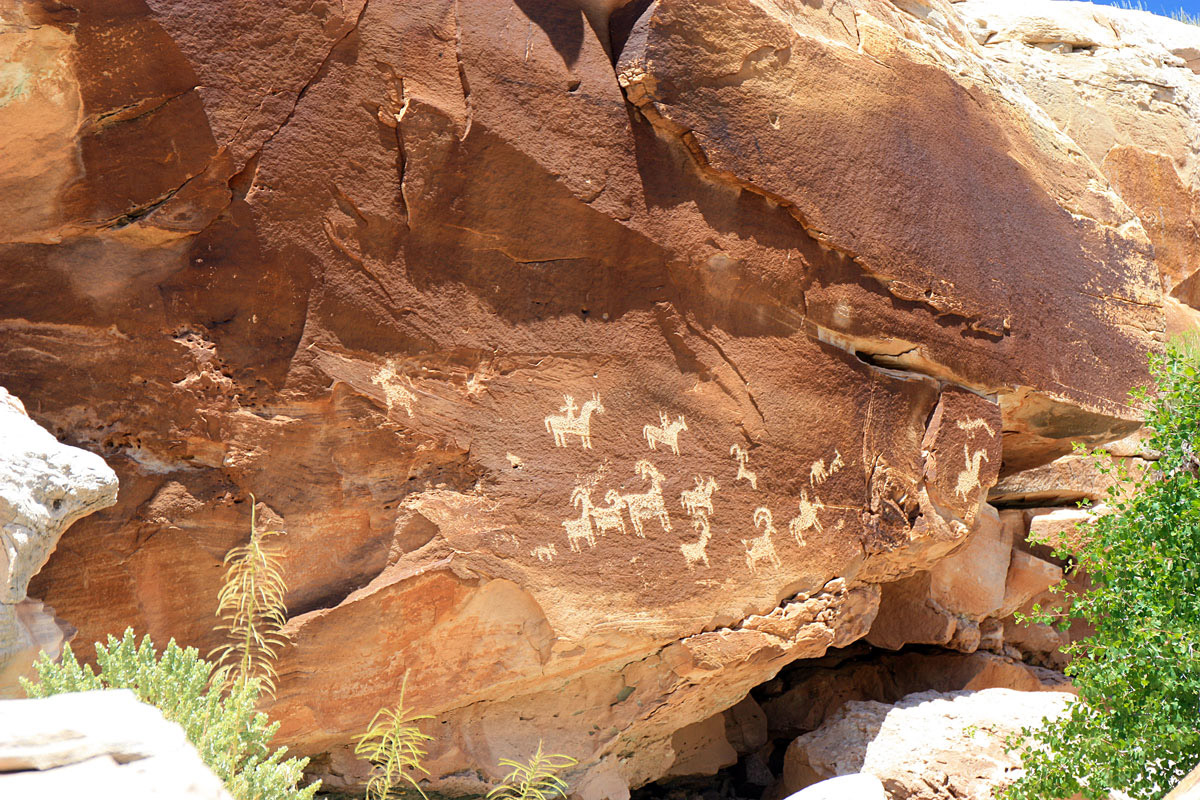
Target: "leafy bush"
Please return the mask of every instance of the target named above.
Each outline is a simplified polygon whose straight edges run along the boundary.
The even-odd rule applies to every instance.
[[[539,740],[537,751],[527,764],[507,759],[501,759],[499,763],[501,767],[510,767],[511,771],[500,784],[488,793],[487,798],[499,798],[499,800],[550,800],[555,797],[560,797],[565,800],[568,787],[567,783],[558,777],[558,773],[578,763],[576,759],[561,754],[544,754],[543,745]]]
[[[269,537],[282,535],[282,530],[259,531],[256,522],[256,500],[251,493],[251,535],[248,544],[230,549],[224,560],[227,570],[218,598],[217,615],[223,620],[215,629],[226,631],[230,643],[213,651],[210,656],[217,656],[217,664],[229,667],[228,676],[233,683],[243,684],[257,677],[263,691],[274,696],[276,673],[274,665],[278,649],[284,646],[287,638],[282,629],[287,620],[285,603],[286,585],[282,573],[281,557],[278,548],[266,542]]]
[[[1200,761],[1200,529],[1200,382],[1195,361],[1184,347],[1172,345],[1163,356],[1150,358],[1158,394],[1134,393],[1143,404],[1150,449],[1161,455],[1142,476],[1129,475],[1120,461],[1097,456],[1099,465],[1123,478],[1123,487],[1111,488],[1108,502],[1112,510],[1084,531],[1075,557],[1092,580],[1092,590],[1074,600],[1068,615],[1091,622],[1096,633],[1066,648],[1072,660],[1066,670],[1080,694],[1067,715],[1025,735],[1034,737],[1021,747],[1026,774],[1002,794],[1011,800],[1040,800],[1069,797],[1079,791],[1088,799],[1106,797],[1109,789],[1121,789],[1135,798],[1158,798]]]
[[[219,669],[213,681],[213,665],[201,659],[194,648],[182,649],[172,639],[159,659],[148,636],[138,644],[131,629],[120,640],[110,635],[106,645],[96,643],[98,674],[89,666],[79,664],[68,644],[58,664],[43,654],[35,665],[40,681],[35,683],[22,679],[22,684],[29,698],[99,689],[128,688],[143,701],[159,708],[166,718],[180,725],[205,762],[220,777],[236,800],[311,800],[320,784],[297,788],[308,759],[283,759],[288,748],[271,749],[270,742],[279,725],[255,710],[260,688],[256,679],[230,684],[228,696],[211,687],[225,683]]]
[[[415,723],[432,718],[428,715],[414,715],[411,709],[406,708],[404,702],[407,680],[406,674],[399,701],[394,709],[381,709],[374,717],[366,733],[358,737],[355,754],[373,764],[366,795],[369,800],[386,800],[402,781],[407,781],[423,797],[427,797],[411,773],[417,771],[429,775],[421,762],[427,754],[423,743],[434,738],[418,730]]]

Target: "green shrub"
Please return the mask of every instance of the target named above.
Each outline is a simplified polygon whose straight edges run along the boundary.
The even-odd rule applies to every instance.
[[[1113,487],[1107,500],[1112,512],[1099,518],[1080,538],[1078,562],[1091,578],[1092,590],[1074,599],[1068,615],[1091,622],[1096,633],[1067,647],[1071,662],[1066,670],[1080,694],[1067,715],[1023,735],[1032,737],[1021,747],[1026,774],[1002,794],[1011,800],[1045,800],[1068,797],[1080,791],[1087,799],[1106,797],[1109,789],[1121,789],[1136,798],[1159,798],[1200,761],[1200,439],[1200,381],[1195,360],[1184,347],[1171,345],[1164,356],[1150,358],[1158,394],[1134,393],[1143,404],[1150,449],[1161,454],[1140,477],[1128,474],[1120,459],[1109,460],[1097,453],[1097,464],[1123,478],[1121,487]]]
[[[566,799],[568,784],[559,777],[558,773],[578,763],[576,759],[561,754],[547,754],[543,752],[543,744],[539,741],[537,751],[527,764],[508,759],[501,759],[499,765],[511,770],[500,784],[488,793],[487,798],[502,800],[551,800],[556,797]]]
[[[404,698],[407,682],[407,673],[395,709],[381,709],[374,717],[367,731],[359,737],[355,749],[355,754],[369,762],[372,766],[366,796],[368,800],[387,800],[402,781],[406,781],[425,799],[425,794],[411,772],[429,773],[421,763],[427,754],[424,743],[434,738],[421,732],[414,723],[433,718],[428,715],[414,715],[413,711],[405,706]]]
[[[36,697],[98,689],[131,689],[141,700],[160,709],[165,717],[181,726],[205,763],[220,777],[236,800],[311,800],[320,782],[304,788],[296,788],[309,759],[283,759],[288,748],[271,749],[270,742],[279,725],[270,723],[266,715],[255,710],[259,692],[257,680],[228,684],[219,671],[214,681],[213,666],[199,657],[195,648],[182,649],[172,639],[159,659],[148,636],[138,644],[131,630],[127,630],[121,640],[110,635],[106,644],[96,643],[98,674],[88,665],[80,665],[67,645],[58,664],[43,654],[35,666],[40,680],[36,683],[21,680],[27,696]],[[227,695],[212,687],[224,684],[231,685]]]

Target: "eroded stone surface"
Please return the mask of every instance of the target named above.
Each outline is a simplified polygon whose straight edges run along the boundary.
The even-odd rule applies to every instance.
[[[42,424],[106,455],[124,484],[117,507],[75,529],[33,585],[89,642],[126,626],[209,650],[222,555],[247,537],[250,492],[282,529],[294,642],[280,660],[280,734],[337,788],[362,781],[348,745],[379,707],[394,703],[407,672],[410,705],[437,716],[430,785],[445,792],[485,790],[500,757],[524,757],[543,737],[582,762],[572,780],[583,798],[615,797],[671,769],[677,732],[720,714],[789,662],[847,644],[871,630],[883,585],[932,567],[966,539],[997,473],[1031,467],[1064,453],[1073,439],[1099,441],[1128,433],[1135,419],[1123,401],[1162,332],[1161,281],[1146,229],[1092,156],[997,68],[947,1],[898,7],[882,0],[787,7],[765,0],[560,3],[536,0],[361,0],[288,11],[242,1],[94,3],[79,8],[26,0],[3,45],[39,80],[12,102],[0,141],[7,159],[31,165],[37,207],[10,209],[0,252],[0,364]]]

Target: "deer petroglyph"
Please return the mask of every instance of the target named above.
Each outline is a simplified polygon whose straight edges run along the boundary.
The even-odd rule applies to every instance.
[[[751,484],[752,489],[757,490],[757,478],[756,473],[747,469],[749,454],[740,444],[735,444],[730,447],[730,455],[735,457],[739,465],[735,483],[739,480],[745,480]]]
[[[752,573],[756,573],[759,562],[765,562],[775,568],[781,567],[781,563],[772,541],[772,535],[777,532],[773,524],[772,512],[767,507],[758,507],[753,514],[753,521],[756,528],[763,531],[761,535],[749,540],[743,539],[742,542],[746,549],[746,563]]]
[[[645,538],[643,524],[644,520],[657,518],[665,532],[671,532],[670,518],[664,503],[661,488],[664,477],[649,461],[639,460],[634,468],[643,479],[651,481],[651,489],[646,493],[622,495],[621,499],[628,510],[637,537]]]
[[[561,522],[566,531],[570,549],[575,552],[581,552],[580,540],[586,541],[589,547],[595,547],[595,538],[591,518],[592,505],[590,494],[590,489],[580,486],[575,488],[571,496],[572,504],[577,508],[581,508],[581,515],[579,519],[572,519]]]
[[[824,459],[820,459],[814,463],[810,469],[810,485],[817,486],[823,483],[830,477],[835,474],[844,466],[844,462],[839,451],[835,449],[835,456],[828,469],[826,468]]]
[[[605,500],[609,505],[593,507],[591,511],[591,516],[595,523],[597,533],[605,536],[609,530],[617,529],[622,534],[628,533],[625,525],[623,511],[625,504],[618,492],[610,489],[605,495]]]
[[[698,541],[680,544],[680,549],[686,561],[689,570],[694,568],[695,564],[701,563],[706,567],[710,566],[706,550],[711,534],[708,518],[703,514],[697,514],[693,520],[693,528],[701,532]]]

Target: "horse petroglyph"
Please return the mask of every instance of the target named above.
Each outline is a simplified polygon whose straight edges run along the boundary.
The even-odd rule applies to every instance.
[[[627,533],[623,511],[625,505],[624,501],[616,490],[609,490],[604,498],[608,505],[593,507],[591,511],[591,516],[595,523],[597,534],[606,535],[609,530],[616,529],[623,534]]]
[[[767,507],[758,507],[753,514],[754,527],[763,531],[761,535],[748,541],[743,538],[742,542],[746,549],[746,563],[752,573],[756,573],[759,562],[765,562],[775,568],[781,567],[781,563],[772,541],[772,535],[777,532],[773,524],[772,512]]]
[[[372,383],[380,386],[384,393],[386,405],[389,415],[397,407],[403,407],[407,416],[411,418],[413,414],[413,406],[417,398],[415,394],[402,383],[410,380],[406,376],[397,371],[395,359],[388,359],[372,379]]]
[[[664,477],[649,461],[639,460],[634,468],[643,479],[651,481],[652,487],[647,493],[622,495],[621,499],[628,510],[637,537],[645,538],[643,520],[657,518],[665,532],[671,532],[670,519],[663,500],[661,488]]]
[[[671,449],[674,455],[680,455],[678,437],[680,432],[688,430],[684,416],[680,415],[673,421],[669,421],[665,412],[659,411],[660,426],[646,425],[643,429],[643,434],[651,450],[656,449],[657,444],[664,444]]]
[[[593,393],[592,399],[586,401],[576,417],[576,407],[572,396],[564,394],[564,404],[559,410],[565,412],[565,415],[550,415],[544,418],[545,428],[554,435],[555,447],[568,447],[567,435],[579,436],[583,449],[592,449],[590,425],[592,413],[604,413],[604,408],[598,393]]]
[[[806,544],[803,533],[808,530],[814,529],[819,532],[823,530],[819,517],[819,512],[824,510],[825,506],[820,499],[815,497],[813,501],[809,500],[806,490],[802,489],[799,504],[799,514],[789,522],[789,531],[793,536],[799,546],[804,547]]]
[[[733,444],[730,449],[730,455],[735,457],[738,461],[738,470],[735,482],[739,480],[745,480],[751,484],[752,489],[757,490],[757,478],[756,473],[747,469],[747,465],[749,456],[747,451],[739,444]]]
[[[681,504],[690,516],[694,516],[700,511],[704,511],[708,514],[713,514],[712,493],[720,489],[712,475],[705,480],[700,475],[694,476],[695,488],[684,490],[681,494]]]
[[[811,466],[810,473],[810,485],[817,486],[824,482],[830,477],[838,472],[844,465],[842,457],[839,451],[835,449],[835,457],[827,470],[824,459],[820,459]]]
[[[531,550],[531,555],[535,556],[539,562],[552,562],[554,557],[557,553],[556,546],[552,543],[539,546]]]
[[[707,545],[711,537],[709,522],[705,514],[697,514],[693,520],[693,527],[701,533],[698,541],[680,544],[680,549],[687,563],[688,569],[693,569],[696,563],[701,563],[706,567],[710,566],[706,551]]]
[[[983,450],[976,451],[973,455],[969,453],[968,447],[964,444],[963,449],[965,461],[965,468],[958,476],[956,484],[955,494],[965,500],[969,499],[972,492],[977,489],[982,489],[979,474],[982,460],[988,460],[987,453]]]
[[[595,547],[595,538],[591,518],[592,505],[589,489],[581,486],[575,488],[571,496],[572,505],[581,509],[581,517],[577,519],[572,519],[561,522],[566,531],[570,549],[575,552],[581,552],[580,540],[586,541],[589,547]]]

